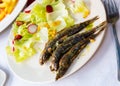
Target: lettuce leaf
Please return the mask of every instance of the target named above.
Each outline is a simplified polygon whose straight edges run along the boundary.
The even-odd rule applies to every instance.
[[[32,16],[31,17],[32,22],[38,23],[42,22],[46,22],[46,12],[45,7],[41,6],[43,5],[38,3],[32,8],[31,13]]]
[[[15,58],[16,62],[21,62],[27,59],[28,58],[29,58],[35,54],[36,52],[36,50],[35,49],[31,47],[27,48],[24,46],[21,47],[23,48],[16,48],[14,52],[13,53],[13,54]]]
[[[66,27],[70,27],[70,26],[74,25],[75,22],[73,18],[69,15],[67,16],[65,16],[64,19],[66,23]]]
[[[51,28],[57,29],[56,30],[57,32],[65,28],[66,27],[72,26],[74,24],[74,20],[69,14],[62,0],[60,0],[58,4],[52,5],[52,6],[54,10],[53,12],[49,13],[47,13],[47,21]],[[57,25],[57,23],[55,26],[54,22],[55,23],[59,21],[61,23]]]
[[[86,18],[88,16],[90,12],[83,0],[75,0],[74,2],[70,0],[65,0],[65,4],[66,4],[68,10],[70,10],[73,14],[80,13],[81,13],[83,18]]]
[[[29,22],[31,19],[31,14],[26,13],[22,12],[23,13],[20,13],[16,20],[16,21],[20,21]]]

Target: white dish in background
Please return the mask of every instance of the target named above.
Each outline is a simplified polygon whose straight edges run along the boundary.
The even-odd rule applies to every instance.
[[[37,54],[31,58],[27,60],[24,62],[20,63],[16,63],[13,57],[8,56],[7,58],[8,62],[8,64],[10,68],[14,73],[17,76],[23,80],[33,83],[46,83],[55,81],[55,73],[54,73],[50,71],[48,63],[42,66],[39,63],[39,58],[40,54],[39,53]],[[104,37],[105,31],[103,31],[97,38],[95,42],[90,44],[89,49],[84,50],[84,51],[81,56],[80,54],[79,60],[78,58],[76,59],[68,70],[66,74],[60,79],[62,79],[74,73],[75,72],[87,63],[92,57],[95,53],[96,51],[99,47]],[[93,0],[95,1],[91,0],[87,0],[89,1],[90,1],[90,7],[89,5],[91,12],[91,13],[89,17],[87,19],[91,18],[97,15],[101,18],[94,24],[96,25],[100,23],[101,22],[106,20],[106,16],[104,8],[102,3],[101,0]],[[36,3],[36,1],[31,5],[26,9],[30,9],[33,5],[34,4]],[[10,37],[8,38],[11,38],[11,34]],[[88,1],[86,0],[84,0],[86,1]]]
[[[0,86],[4,86],[6,79],[6,75],[4,71],[0,69]]]
[[[9,26],[14,20],[22,10],[26,4],[27,2],[27,0],[18,0],[17,4],[16,5],[11,14],[6,16],[1,22],[0,20],[0,32],[1,32]]]

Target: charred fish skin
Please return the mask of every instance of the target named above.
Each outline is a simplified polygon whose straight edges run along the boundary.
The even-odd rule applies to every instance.
[[[42,66],[47,60],[49,60],[50,57],[52,52],[52,48],[53,49],[56,47],[51,48],[51,46],[52,46],[57,43],[56,42],[57,39],[52,39],[54,40],[51,40],[47,43],[46,44],[44,49],[42,53],[42,57],[40,58],[39,62]]]
[[[63,76],[65,74],[72,63],[83,49],[90,43],[90,40],[91,38],[94,39],[104,30],[105,26],[104,27],[99,30],[99,31],[92,35],[90,37],[83,41],[83,43],[78,43],[74,46],[73,46],[71,50],[68,50],[70,51],[66,53],[60,60],[59,64],[59,68],[56,75],[56,80],[57,80]]]
[[[82,33],[78,33],[70,37],[57,47],[55,51],[54,51],[52,55],[52,59],[51,66],[50,67],[51,71],[57,71],[57,70],[59,67],[59,62],[62,56],[72,48],[72,45],[73,47],[76,43],[81,42],[86,39],[86,38],[91,36],[93,34],[98,30],[99,30],[100,27],[104,26],[105,22],[102,22],[102,23],[94,28],[90,31]]]
[[[70,36],[81,31],[82,30],[90,24],[97,20],[98,19],[99,19],[97,15],[96,17],[95,17],[91,19],[78,24],[76,24],[68,28],[66,28],[62,30],[57,33],[58,34],[57,37],[60,38],[66,35],[69,36]]]
[[[81,49],[83,49],[87,46],[88,42],[85,42],[87,43],[82,45],[78,43],[78,44],[71,49],[71,51],[64,55],[61,59],[59,64],[59,68],[56,75],[56,80],[58,80],[60,78],[66,73],[72,62],[71,58],[76,54],[77,54],[77,53],[79,49],[79,52],[83,50]],[[78,54],[79,54],[79,53],[78,52]],[[67,57],[69,58],[66,58]]]
[[[49,58],[48,58],[50,55],[50,53],[46,53],[45,51],[46,50],[42,51],[45,52],[45,53],[41,56],[45,58],[41,58],[39,61],[39,62],[42,66]]]
[[[53,52],[53,55],[52,55],[52,62],[51,62],[51,66],[50,66],[51,71],[57,71],[57,69],[59,68],[59,62],[62,56],[72,48],[72,46],[74,46],[76,43],[81,42],[86,39],[83,37],[83,35],[80,36],[80,35],[76,35],[75,37],[72,37],[73,40],[72,40],[70,42],[68,41],[63,44],[59,45],[56,50]],[[88,36],[89,37],[90,35]],[[69,42],[69,43],[68,43]]]
[[[40,64],[42,65],[43,64],[50,58],[51,54],[54,50],[56,47],[56,43],[61,37],[66,36],[64,35],[70,36],[80,31],[86,27],[90,24],[97,20],[98,18],[98,16],[95,17],[82,23],[75,25],[72,26],[68,28],[63,29],[62,31],[58,32],[54,39],[49,41],[48,42],[45,47],[43,51],[43,54],[40,60]]]

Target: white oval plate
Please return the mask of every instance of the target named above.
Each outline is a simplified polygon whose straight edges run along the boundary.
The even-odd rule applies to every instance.
[[[27,2],[27,0],[18,0],[17,4],[11,14],[6,16],[0,23],[0,32],[1,32],[9,26],[14,20],[17,16],[22,10],[26,4]]]
[[[33,83],[44,83],[51,82],[55,81],[55,73],[54,73],[50,71],[48,63],[42,66],[39,63],[39,58],[40,54],[39,53],[37,54],[33,57],[26,61],[22,63],[16,63],[13,57],[8,56],[7,61],[8,59],[8,63],[11,69],[14,73],[16,75],[20,78],[26,81]],[[83,53],[80,55],[79,59],[77,58],[73,63],[67,72],[63,77],[64,78],[72,74],[79,69],[84,65],[91,59],[93,55],[96,51],[100,45],[104,37],[105,31],[103,31],[97,38],[95,42],[90,44],[88,49],[85,49]],[[99,0],[87,0],[90,1],[90,6],[91,4],[90,8],[91,12],[90,16],[86,19],[91,18],[97,15],[101,18],[95,23],[96,25],[100,23],[101,22],[106,20],[106,16],[104,8],[102,2]],[[35,2],[28,8],[26,9],[30,9],[36,2]],[[10,37],[8,38],[11,38],[11,34]]]

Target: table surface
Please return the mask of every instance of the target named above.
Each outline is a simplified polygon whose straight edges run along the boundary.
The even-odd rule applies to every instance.
[[[117,64],[115,48],[114,38],[112,32],[112,28],[111,30],[110,25],[108,25],[108,29],[105,36],[104,40],[102,44],[96,53],[93,57],[83,68],[72,75],[66,78],[59,81],[53,83],[41,84],[33,84],[25,82],[20,79],[13,74],[10,70],[7,63],[6,58],[6,53],[5,48],[7,44],[8,36],[11,29],[11,26],[10,26],[4,31],[0,33],[0,65],[0,69],[3,69],[7,74],[7,81],[5,85],[6,86],[57,86],[55,85],[60,86],[93,86],[120,86],[120,82],[117,79]],[[120,20],[119,20],[116,25],[119,39],[120,39],[120,29],[119,31],[120,24]],[[120,0],[115,0],[119,2],[120,2]]]

